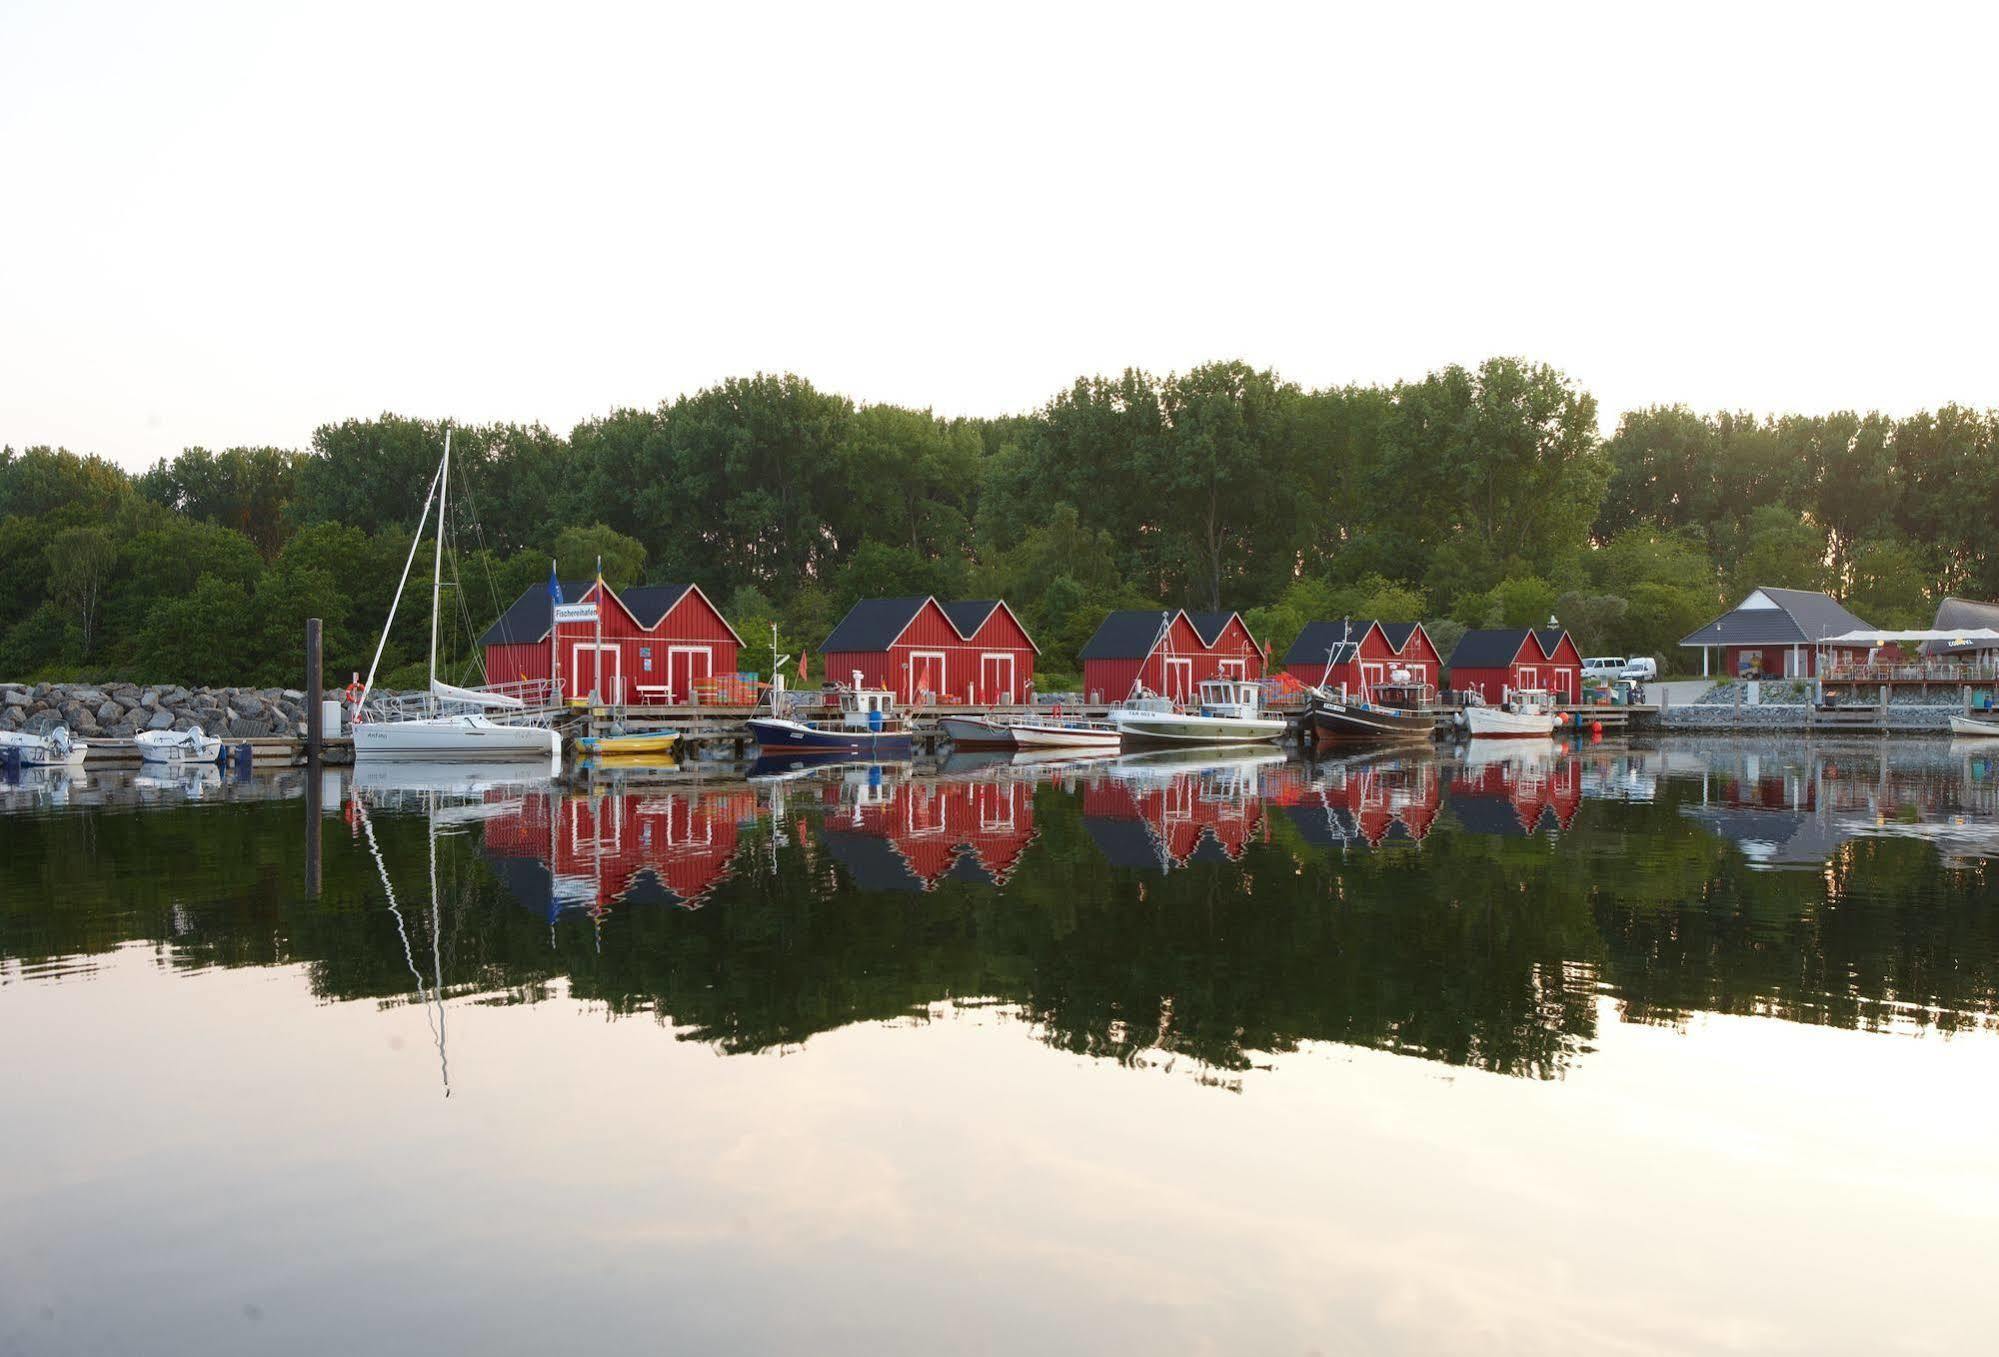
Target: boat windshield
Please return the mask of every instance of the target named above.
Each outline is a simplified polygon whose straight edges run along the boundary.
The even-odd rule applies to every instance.
[[[1202,705],[1210,707],[1237,707],[1253,709],[1259,705],[1259,691],[1257,685],[1246,681],[1223,679],[1204,680],[1199,686]]]

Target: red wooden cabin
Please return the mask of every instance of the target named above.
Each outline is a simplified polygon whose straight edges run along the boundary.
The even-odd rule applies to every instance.
[[[552,607],[546,584],[531,586],[482,637],[489,684],[551,679],[551,650],[558,652],[559,676],[564,692],[573,696],[595,692],[606,701],[637,704],[684,704],[694,701],[710,680],[737,674],[742,640],[698,586],[683,584],[636,586],[618,591],[586,581],[562,583],[564,601],[596,606],[600,620],[562,621],[551,645]]]
[[[1234,612],[1123,610],[1109,614],[1081,651],[1084,689],[1092,701],[1121,701],[1130,695],[1135,684],[1180,701],[1193,700],[1200,682],[1217,677],[1260,679],[1265,671],[1263,657],[1240,616]]]
[[[1575,703],[1581,691],[1582,656],[1566,630],[1550,629],[1505,628],[1467,631],[1455,648],[1448,664],[1450,690],[1457,692],[1477,692],[1486,703],[1499,703],[1514,690],[1544,690],[1552,693],[1558,703]]]
[[[1282,658],[1283,670],[1304,684],[1358,692],[1386,681],[1398,671],[1406,669],[1414,682],[1438,685],[1443,667],[1440,656],[1424,628],[1418,622],[1385,622],[1377,621],[1309,622]],[[1328,673],[1329,654],[1333,663]]]
[[[862,686],[887,689],[903,703],[958,702],[986,705],[1031,701],[1037,647],[1005,600],[940,602],[927,597],[860,600],[821,645],[823,680],[849,685],[858,671]]]

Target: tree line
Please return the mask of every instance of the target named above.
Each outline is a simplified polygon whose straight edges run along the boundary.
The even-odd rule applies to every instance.
[[[1445,650],[1467,626],[1536,624],[1557,615],[1589,652],[1655,654],[1678,663],[1677,640],[1755,584],[1828,589],[1877,626],[1920,625],[1943,593],[1999,598],[1999,413],[1951,406],[1898,419],[1871,413],[1776,417],[1659,406],[1625,414],[1604,438],[1594,397],[1548,365],[1501,357],[1391,385],[1308,389],[1238,361],[1080,379],[1029,414],[973,419],[853,400],[786,373],[735,378],[648,409],[621,409],[559,434],[539,425],[452,425],[454,478],[444,660],[455,676],[477,677],[476,635],[555,559],[565,577],[586,577],[600,555],[611,583],[694,582],[716,599],[748,643],[744,667],[768,672],[770,624],[793,655],[816,645],[855,598],[899,594],[1009,598],[1041,642],[1045,690],[1077,671],[1076,653],[1108,608],[1185,606],[1241,608],[1258,638],[1282,651],[1305,620],[1346,615],[1424,619]],[[326,619],[329,673],[366,669],[443,443],[444,423],[387,414],[319,427],[308,448],[191,448],[133,475],[99,457],[44,447],[0,449],[0,677],[295,683],[304,617]],[[420,683],[429,612],[413,598],[383,654],[388,683]]]

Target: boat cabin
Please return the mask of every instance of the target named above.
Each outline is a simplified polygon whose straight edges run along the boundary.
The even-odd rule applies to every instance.
[[[852,729],[867,729],[879,731],[893,723],[894,695],[884,689],[842,689],[839,693],[839,706],[842,727]]]
[[[1200,712],[1204,715],[1234,718],[1254,718],[1259,714],[1261,695],[1260,687],[1257,683],[1228,679],[1210,679],[1199,683]]]

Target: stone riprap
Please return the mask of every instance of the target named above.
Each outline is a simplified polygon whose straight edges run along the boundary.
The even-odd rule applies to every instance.
[[[1703,702],[1668,707],[1661,715],[1661,725],[1668,730],[1784,730],[1802,732],[1808,729],[1827,730],[1825,720],[1802,703],[1765,703],[1740,706]],[[1960,704],[1941,705],[1891,702],[1883,723],[1888,729],[1922,733],[1948,733],[1948,717],[1963,712]]]
[[[84,740],[127,738],[147,730],[186,730],[198,725],[205,733],[231,739],[299,736],[305,720],[304,695],[298,690],[271,688],[217,688],[121,683],[91,684],[41,684],[0,684],[0,729],[42,734],[60,724]]]

